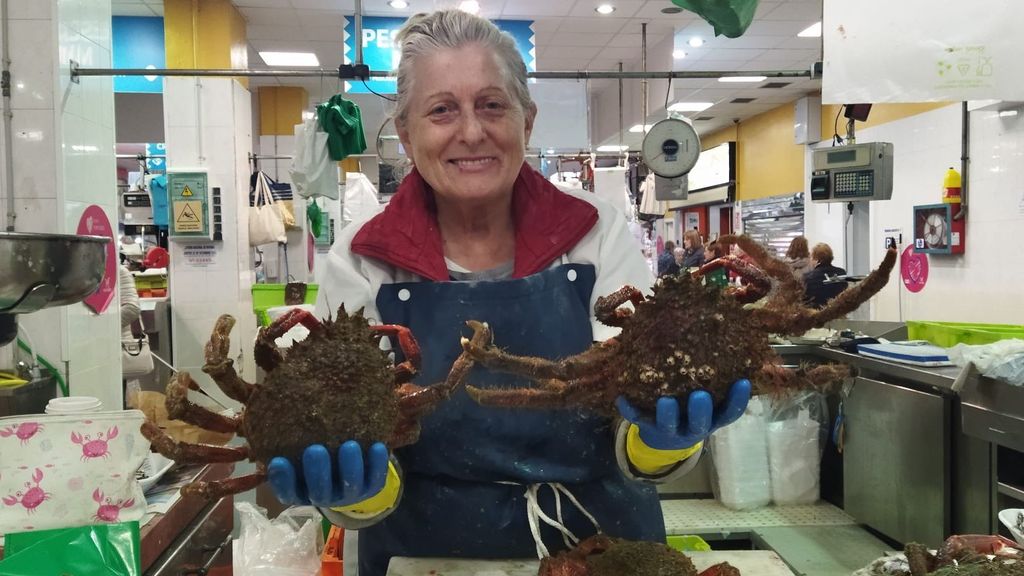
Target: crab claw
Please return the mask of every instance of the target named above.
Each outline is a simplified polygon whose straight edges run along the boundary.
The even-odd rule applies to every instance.
[[[698,576],[740,576],[739,570],[726,562],[723,562],[710,567],[701,572]]]

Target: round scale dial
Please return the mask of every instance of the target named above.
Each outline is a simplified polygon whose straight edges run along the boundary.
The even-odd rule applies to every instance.
[[[644,138],[641,150],[643,159],[651,171],[664,178],[676,178],[689,172],[695,165],[700,152],[700,142],[698,134],[688,122],[675,118],[668,118],[653,125]]]

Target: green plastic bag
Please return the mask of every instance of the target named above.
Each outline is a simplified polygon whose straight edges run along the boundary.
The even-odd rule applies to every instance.
[[[323,212],[320,208],[315,198],[307,205],[307,217],[310,223],[310,231],[314,237],[320,237],[322,232],[323,216]]]
[[[141,576],[140,541],[139,523],[129,522],[30,532],[7,534],[5,539],[4,558],[0,563],[0,575],[9,576]]]
[[[759,0],[672,0],[674,4],[695,13],[713,26],[716,35],[724,35],[730,38],[740,37],[747,29],[753,20]]]

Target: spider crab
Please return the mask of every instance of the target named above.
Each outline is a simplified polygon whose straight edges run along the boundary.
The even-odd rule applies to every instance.
[[[263,384],[249,384],[238,375],[229,356],[229,334],[236,320],[229,315],[221,315],[205,348],[205,371],[227,396],[243,404],[241,414],[236,417],[215,413],[188,400],[188,390],[203,391],[187,372],[180,372],[167,384],[167,415],[215,432],[232,432],[247,439],[247,445],[234,447],[193,444],[176,441],[151,421],[144,422],[141,430],[158,452],[180,463],[236,462],[247,459],[257,462],[256,473],[216,482],[196,482],[182,488],[183,495],[197,494],[211,499],[252,489],[266,479],[266,464],[274,456],[284,456],[299,462],[306,446],[323,443],[333,454],[345,440],[353,439],[364,447],[381,440],[391,449],[415,443],[420,435],[419,418],[451,394],[473,366],[465,353],[454,362],[445,382],[423,387],[411,383],[420,363],[419,346],[408,328],[396,325],[370,325],[360,310],[349,316],[341,306],[336,319],[320,321],[304,310],[293,310],[260,331],[254,350],[255,361],[267,374]],[[283,353],[273,342],[299,323],[309,329],[310,335]],[[394,366],[379,346],[380,337],[395,337],[407,360]]]
[[[915,543],[906,544],[905,552],[910,570],[910,576],[1024,576],[1024,549],[1015,542],[1002,536],[984,535],[954,535],[945,540],[935,554],[930,553],[925,546]]]
[[[597,300],[594,313],[601,323],[623,329],[618,337],[596,344],[580,354],[558,360],[516,356],[492,345],[492,335],[486,323],[469,321],[474,333],[472,340],[463,339],[463,348],[471,357],[489,368],[525,375],[539,385],[535,388],[485,389],[467,386],[468,393],[481,404],[512,407],[555,408],[578,406],[616,416],[615,399],[621,394],[640,409],[652,412],[660,396],[675,396],[682,400],[693,390],[705,388],[719,405],[733,381],[748,377],[758,393],[792,389],[824,387],[848,375],[846,366],[828,365],[785,369],[767,341],[768,334],[798,335],[847,314],[878,292],[886,283],[896,260],[896,250],[889,250],[878,269],[817,311],[803,305],[803,284],[786,263],[768,254],[765,249],[747,236],[725,236],[719,241],[736,243],[752,258],[751,263],[729,255],[706,264],[692,276],[684,275],[663,278],[649,297],[630,285]],[[722,267],[735,271],[749,281],[745,287],[720,289],[700,282],[703,275]],[[761,308],[745,308],[743,304],[768,296]],[[620,306],[631,301],[633,309]]]
[[[718,564],[698,573],[691,560],[683,554],[662,543],[630,541],[610,537],[603,534],[598,534],[582,541],[573,549],[542,560],[537,576],[740,576],[739,571],[727,563]]]

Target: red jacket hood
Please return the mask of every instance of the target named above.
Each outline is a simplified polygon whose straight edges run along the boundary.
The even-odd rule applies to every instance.
[[[432,191],[415,168],[402,182],[385,210],[364,224],[354,237],[351,246],[351,252],[377,259],[435,281],[449,281],[449,273],[443,255],[442,241]],[[598,221],[598,210],[589,203],[560,191],[524,162],[514,186],[512,207],[516,231],[515,259],[513,277],[525,277],[545,269],[557,258],[577,244]]]

